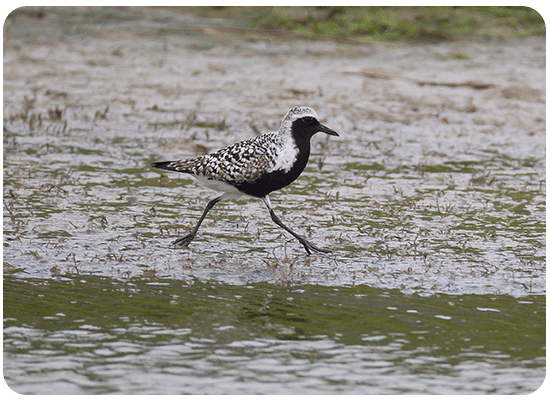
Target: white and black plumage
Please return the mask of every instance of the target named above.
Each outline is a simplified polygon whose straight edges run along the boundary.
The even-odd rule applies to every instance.
[[[278,131],[266,133],[253,138],[231,145],[211,154],[183,160],[162,162],[151,164],[156,168],[185,173],[194,177],[203,185],[224,194],[209,202],[197,224],[188,235],[175,241],[175,245],[186,246],[193,240],[200,226],[210,209],[219,201],[229,198],[236,198],[245,195],[261,198],[267,207],[274,222],[291,234],[303,245],[308,254],[313,250],[321,252],[327,251],[316,247],[282,223],[275,214],[270,204],[269,193],[289,185],[300,175],[306,166],[310,155],[310,141],[313,135],[320,132],[339,137],[337,132],[321,124],[315,111],[309,107],[293,107],[285,116]]]

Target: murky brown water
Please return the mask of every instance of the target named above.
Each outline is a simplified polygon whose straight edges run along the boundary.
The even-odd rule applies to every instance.
[[[265,282],[270,284],[367,285],[373,288],[397,289],[406,294],[427,293],[528,296],[545,294],[545,45],[543,39],[480,43],[452,43],[433,45],[376,44],[367,46],[232,35],[218,31],[199,31],[191,26],[207,23],[170,10],[72,10],[35,15],[20,15],[6,23],[4,38],[4,271],[19,279],[91,274],[120,280],[131,277],[210,280],[235,285]],[[319,246],[334,250],[328,255],[307,257],[299,244],[272,223],[260,201],[225,202],[216,206],[188,250],[172,249],[167,246],[194,225],[207,201],[216,195],[186,177],[150,170],[149,162],[194,156],[277,127],[287,110],[296,104],[314,106],[322,121],[342,135],[338,138],[315,137],[309,167],[293,185],[271,196],[280,218]],[[469,56],[468,60],[453,58],[455,52]]]

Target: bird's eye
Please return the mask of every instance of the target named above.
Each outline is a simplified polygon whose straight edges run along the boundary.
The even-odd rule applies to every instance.
[[[311,117],[303,117],[302,119],[304,123],[308,124],[309,125],[313,124],[315,122],[315,118]]]

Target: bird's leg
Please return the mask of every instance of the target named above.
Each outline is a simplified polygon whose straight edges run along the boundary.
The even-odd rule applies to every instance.
[[[296,238],[304,247],[307,253],[311,255],[311,250],[323,253],[328,253],[331,251],[327,250],[321,249],[315,246],[286,226],[282,222],[277,216],[271,206],[270,201],[268,195],[262,198],[264,202],[269,211],[272,221],[284,229]]]
[[[189,234],[184,237],[178,239],[171,244],[174,246],[182,246],[180,247],[188,246],[190,242],[194,239],[197,233],[200,226],[208,213],[212,208],[215,204],[222,200],[223,195],[210,201],[205,208],[200,218],[195,227],[191,230]]]

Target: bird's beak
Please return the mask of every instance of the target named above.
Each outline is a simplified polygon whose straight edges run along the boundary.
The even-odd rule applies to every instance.
[[[319,132],[323,132],[329,135],[335,136],[339,136],[339,134],[335,131],[322,124],[319,124],[318,131]]]

